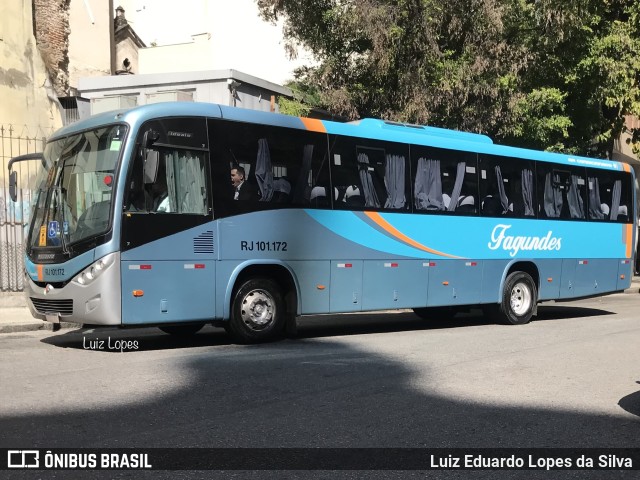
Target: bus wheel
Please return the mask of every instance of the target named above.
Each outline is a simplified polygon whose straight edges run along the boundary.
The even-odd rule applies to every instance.
[[[504,323],[515,325],[520,325],[528,323],[531,319],[536,308],[537,300],[537,289],[534,281],[528,273],[520,271],[516,271],[508,275],[505,282],[501,303],[498,307],[497,315],[497,319]]]
[[[158,328],[165,333],[176,336],[190,336],[195,334],[203,328],[205,324],[188,324],[184,325],[178,325],[162,326]]]
[[[456,313],[456,310],[452,307],[445,306],[443,307],[430,307],[414,308],[413,310],[416,315],[425,320],[436,321],[440,320],[445,321],[452,320]]]
[[[282,333],[286,317],[283,299],[278,285],[270,279],[251,279],[242,284],[235,294],[233,301],[230,320],[228,324],[228,331],[234,339],[240,343],[256,343],[270,340]]]

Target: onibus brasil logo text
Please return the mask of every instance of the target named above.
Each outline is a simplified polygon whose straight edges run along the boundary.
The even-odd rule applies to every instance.
[[[546,235],[541,237],[535,236],[518,236],[508,235],[508,231],[512,225],[498,224],[494,228],[491,234],[491,242],[488,243],[488,247],[492,250],[502,249],[509,252],[511,257],[515,257],[519,251],[549,251],[561,249],[561,238],[553,236],[553,232],[549,230]]]

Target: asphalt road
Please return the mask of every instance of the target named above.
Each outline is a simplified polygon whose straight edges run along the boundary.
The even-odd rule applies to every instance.
[[[538,319],[526,326],[493,325],[474,312],[448,322],[426,322],[407,312],[316,317],[301,320],[298,338],[258,346],[232,345],[223,330],[208,328],[189,340],[179,340],[154,329],[42,332],[0,335],[0,448],[236,447],[369,447],[480,448],[613,447],[636,448],[640,447],[640,295],[617,295],[578,302],[540,305]],[[147,472],[147,478],[190,478],[194,476],[228,478],[515,478],[637,478],[639,471],[492,472],[448,471],[432,472],[166,472]],[[93,478],[95,472],[47,472],[37,478]],[[108,472],[107,477],[140,478],[143,472]]]

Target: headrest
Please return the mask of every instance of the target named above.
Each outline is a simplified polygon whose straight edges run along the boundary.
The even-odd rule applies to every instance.
[[[289,182],[284,178],[278,178],[274,180],[273,185],[274,191],[276,191],[288,194],[291,192],[291,186]]]
[[[459,204],[460,206],[465,205],[473,205],[475,204],[475,200],[473,196],[469,195],[469,196],[464,197],[460,200]]]
[[[318,197],[326,197],[326,191],[325,187],[317,186],[311,190],[310,197],[311,201],[312,200]]]
[[[346,188],[345,195],[345,199],[347,199],[353,196],[360,196],[361,194],[359,188],[355,185],[351,185]]]

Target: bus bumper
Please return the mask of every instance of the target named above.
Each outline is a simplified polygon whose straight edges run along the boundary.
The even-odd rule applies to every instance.
[[[75,277],[65,285],[59,288],[48,285],[44,288],[38,285],[27,275],[25,285],[25,292],[28,307],[33,317],[56,324],[62,322],[75,323],[81,325],[121,325],[120,258],[119,253],[113,253],[103,257],[107,264],[103,271],[92,281],[86,284],[80,284]]]

